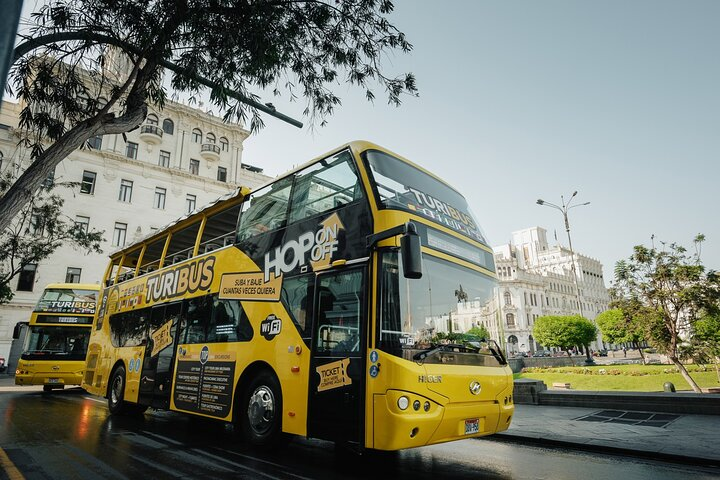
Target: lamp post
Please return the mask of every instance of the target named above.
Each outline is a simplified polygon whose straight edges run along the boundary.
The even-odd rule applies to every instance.
[[[591,204],[588,202],[572,205],[571,204],[578,192],[575,190],[567,202],[565,202],[564,198],[561,194],[561,206],[539,199],[535,202],[539,205],[546,206],[559,210],[562,213],[569,244],[569,248],[571,255],[571,270],[573,275],[579,314],[582,318],[583,313],[581,297],[576,269],[574,253],[571,240],[568,216],[568,210],[577,207]],[[591,358],[588,346],[586,346],[587,359],[586,364],[594,363]]]

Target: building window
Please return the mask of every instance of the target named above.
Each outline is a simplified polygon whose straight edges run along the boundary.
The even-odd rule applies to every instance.
[[[43,234],[44,226],[44,219],[39,212],[33,211],[30,217],[29,223],[26,230],[26,234],[32,235],[36,235],[40,236]]]
[[[27,291],[32,292],[35,281],[35,277],[37,268],[37,264],[28,264],[24,266],[19,275],[16,291]]]
[[[121,182],[119,196],[118,200],[122,202],[130,203],[132,197],[133,181],[123,179]]]
[[[55,169],[52,170],[52,171],[48,173],[42,184],[42,187],[49,189],[53,187],[54,185],[55,173]]]
[[[126,149],[126,157],[133,159],[137,159],[138,145],[137,143],[131,142],[127,142]]]
[[[186,200],[186,209],[187,213],[190,213],[194,211],[196,207],[196,195],[188,194],[187,193]]]
[[[224,137],[220,137],[220,139],[219,140],[222,151],[229,151],[229,144],[228,139]]]
[[[170,165],[170,152],[164,151],[161,150],[159,154],[159,160],[158,162],[159,166],[164,167],[169,167]]]
[[[218,167],[217,178],[218,181],[225,182],[227,181],[227,169],[224,167]]]
[[[114,227],[113,238],[112,246],[116,246],[121,247],[125,245],[127,228],[127,224],[118,222],[116,222]]]
[[[147,124],[157,126],[158,124],[158,117],[154,114],[150,114],[147,116],[146,123]]]
[[[89,222],[90,218],[89,217],[77,215],[75,218],[75,227],[79,230],[86,234],[88,233],[89,229]]]
[[[81,272],[81,268],[72,267],[68,267],[67,270],[66,274],[65,283],[80,283]]]
[[[505,305],[509,306],[512,305],[512,300],[510,292],[506,292],[505,291],[504,296]]]
[[[166,192],[165,188],[156,187],[155,191],[154,200],[154,208],[161,209],[165,209]]]
[[[196,128],[192,130],[192,142],[195,143],[201,143],[202,141],[202,130]]]
[[[96,173],[89,171],[84,171],[83,174],[82,181],[80,189],[80,193],[89,194],[91,195],[94,194],[94,190],[96,177]]]
[[[510,313],[509,312],[506,316],[507,326],[511,328],[514,328],[515,326],[515,319],[514,314]]]
[[[98,135],[91,138],[87,141],[88,147],[92,149],[99,150],[101,150],[102,146],[102,135]]]
[[[190,167],[189,169],[191,174],[198,175],[199,173],[199,168],[200,164],[199,160],[194,159],[190,159]]]
[[[174,122],[170,119],[164,119],[163,124],[163,130],[166,134],[171,135],[173,135],[174,131]]]
[[[216,142],[216,138],[214,134],[212,133],[208,133],[206,137],[206,143],[211,144],[215,144]]]

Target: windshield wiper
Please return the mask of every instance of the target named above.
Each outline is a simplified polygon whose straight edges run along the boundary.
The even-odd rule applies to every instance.
[[[438,345],[431,344],[431,348],[427,350],[417,353],[413,356],[413,360],[415,360],[418,364],[422,365],[422,364],[426,358],[438,352],[443,351],[471,351],[468,346],[460,344],[436,344]]]
[[[498,344],[493,340],[490,339],[486,342],[490,351],[493,355],[498,361],[502,365],[506,365],[507,361],[501,351]],[[494,345],[494,348],[491,346]]]

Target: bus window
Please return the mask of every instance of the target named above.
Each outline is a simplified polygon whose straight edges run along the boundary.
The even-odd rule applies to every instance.
[[[140,274],[147,273],[158,269],[166,241],[167,237],[168,236],[164,235],[148,245],[142,259],[140,270]]]
[[[112,266],[110,270],[110,275],[105,281],[105,286],[110,286],[115,283],[115,279],[120,268],[120,264],[121,258],[119,255],[117,258],[111,260],[112,262]]]
[[[126,347],[143,345],[147,340],[147,326],[149,322],[150,309],[147,308],[139,310],[115,314],[110,317],[110,324],[112,344],[116,347]]]
[[[213,302],[212,313],[207,328],[206,342],[226,342],[247,341],[253,338],[253,330],[248,318],[241,304],[238,300],[220,300],[217,296],[213,296]]]
[[[203,254],[227,245],[233,243],[235,235],[235,230],[240,210],[240,205],[236,205],[213,215],[208,218],[205,226],[203,232],[200,245],[199,254]]]
[[[119,277],[118,278],[118,283],[134,278],[137,264],[139,257],[142,248],[138,248],[133,251],[125,254]]]
[[[190,344],[197,343],[202,343],[206,342],[207,319],[209,318],[212,311],[212,301],[210,296],[203,296],[205,297],[194,298],[186,301],[185,308],[187,325],[184,343]]]
[[[184,344],[248,341],[253,338],[253,329],[245,312],[240,302],[236,300],[220,300],[217,295],[209,295],[203,297],[192,299],[185,302],[185,335]]]
[[[242,212],[238,228],[237,241],[239,242],[258,234],[284,227],[287,223],[287,212],[293,177],[289,176],[251,194],[249,198],[242,205]]]
[[[296,326],[301,336],[304,340],[309,341],[311,334],[310,323],[313,293],[313,287],[315,279],[315,275],[311,274],[303,276],[291,278],[285,278],[282,284],[281,299],[290,315],[293,322]]]
[[[331,158],[311,166],[296,175],[295,185],[289,222],[295,222],[314,215],[334,209],[360,198],[362,194],[357,173],[351,162],[351,154],[346,150]]]
[[[172,234],[166,256],[165,265],[168,265],[184,261],[192,256],[200,225],[200,221],[189,226]]]
[[[360,348],[360,338],[359,331],[363,300],[363,271],[355,270],[320,276],[320,283],[317,301],[317,352],[324,353],[358,352]]]

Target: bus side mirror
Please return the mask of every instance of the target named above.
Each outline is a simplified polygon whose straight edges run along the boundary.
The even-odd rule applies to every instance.
[[[422,277],[421,241],[416,229],[415,224],[408,222],[406,231],[402,236],[400,240],[402,262],[403,264],[404,277],[411,279],[418,279]]]
[[[13,330],[13,334],[12,338],[14,339],[18,339],[20,338],[21,326],[24,325],[28,325],[28,323],[26,322],[19,322],[17,323],[16,323]]]

